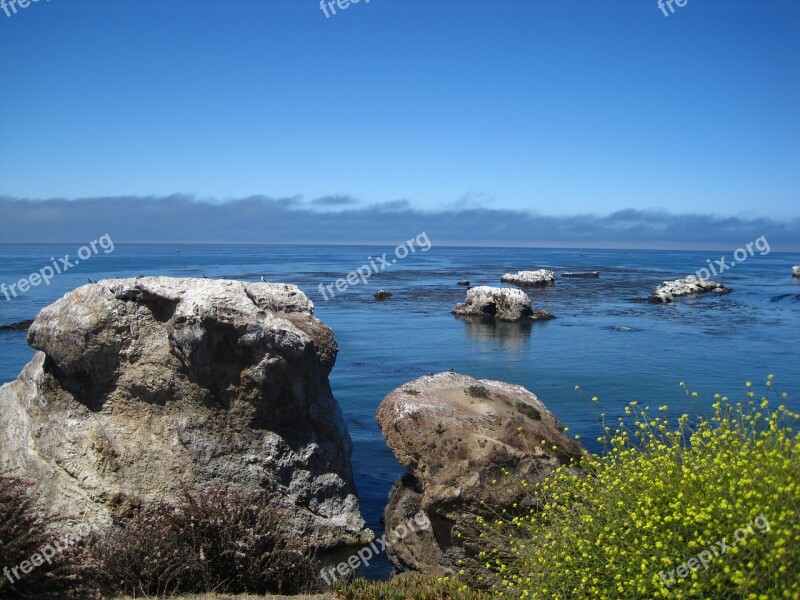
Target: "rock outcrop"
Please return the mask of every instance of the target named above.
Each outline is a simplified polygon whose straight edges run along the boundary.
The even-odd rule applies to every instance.
[[[501,276],[501,282],[505,283],[509,283],[524,287],[533,287],[538,286],[551,285],[555,283],[555,274],[552,270],[539,269],[532,271],[520,271],[514,274],[508,273]]]
[[[793,266],[792,269],[792,273],[793,277],[797,277],[800,278],[800,266]]]
[[[670,281],[664,281],[662,285],[655,290],[647,300],[652,303],[670,303],[675,297],[708,293],[725,294],[729,293],[733,290],[721,284],[713,281],[700,279],[693,275],[684,278]]]
[[[33,320],[28,320],[6,325],[0,326],[0,332],[5,331],[23,331],[29,329],[33,322]]]
[[[29,330],[28,341],[38,351],[16,380],[0,388],[0,471],[7,470],[38,480],[37,489],[49,511],[71,518],[122,517],[147,501],[176,499],[183,491],[215,488],[244,490],[269,489],[277,492],[277,502],[291,510],[295,531],[316,539],[324,546],[363,542],[372,538],[360,514],[350,463],[351,441],[327,380],[338,351],[331,330],[313,316],[313,304],[296,286],[270,283],[247,283],[225,280],[146,277],[137,279],[107,280],[77,288],[41,312]]]
[[[570,272],[562,273],[562,277],[567,278],[599,278],[601,272],[597,271],[592,271],[588,272]]]
[[[415,380],[391,392],[382,402],[377,413],[377,420],[390,448],[408,472],[393,489],[385,513],[385,524],[388,531],[422,510],[431,522],[431,528],[413,533],[389,547],[389,557],[398,569],[433,574],[457,572],[459,560],[472,561],[480,549],[475,515],[487,516],[517,503],[524,509],[532,499],[518,481],[537,482],[558,466],[580,456],[583,450],[577,442],[563,433],[563,429],[554,416],[534,394],[520,386],[473,378],[454,373],[440,373]]]
[[[530,299],[523,290],[512,288],[502,288],[486,286],[478,286],[467,290],[465,302],[457,305],[451,310],[453,314],[465,316],[489,316],[502,321],[541,320],[551,319],[555,317],[545,310],[533,311]]]
[[[392,293],[382,289],[373,293],[373,297],[377,300],[385,300],[391,297],[392,297]]]

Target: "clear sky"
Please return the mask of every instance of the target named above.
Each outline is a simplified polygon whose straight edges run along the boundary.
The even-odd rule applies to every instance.
[[[40,0],[7,16],[0,8],[0,195],[17,199],[187,195],[221,200],[256,195],[300,199],[325,209],[406,200],[418,210],[478,207],[531,211],[557,216],[633,209],[793,220],[800,215],[800,7],[798,0],[691,0],[666,18],[654,0],[363,0],[326,18],[317,0]]]

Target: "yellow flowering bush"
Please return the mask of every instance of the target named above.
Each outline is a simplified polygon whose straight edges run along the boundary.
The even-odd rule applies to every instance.
[[[673,422],[662,416],[668,407],[660,406],[653,417],[648,408],[631,403],[615,428],[605,426],[606,451],[602,456],[588,455],[579,464],[563,466],[531,492],[540,500],[536,510],[514,517],[503,513],[486,526],[486,539],[495,541],[480,558],[496,576],[496,596],[518,599],[615,598],[800,599],[800,416],[787,408],[773,391],[770,375],[765,396],[757,399],[749,381],[743,402],[735,403],[716,395],[711,418],[682,416]]]

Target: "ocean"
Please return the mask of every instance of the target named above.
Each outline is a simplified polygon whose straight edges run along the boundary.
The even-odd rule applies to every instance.
[[[612,422],[631,400],[650,407],[669,405],[668,415],[708,412],[714,392],[744,399],[748,380],[760,394],[768,374],[775,374],[774,389],[788,393],[787,405],[800,410],[800,343],[800,279],[792,279],[790,266],[800,264],[800,253],[757,253],[713,279],[733,288],[733,294],[680,298],[668,305],[631,302],[632,296],[649,294],[661,281],[687,276],[721,256],[721,252],[565,249],[438,247],[435,241],[427,251],[418,248],[380,270],[379,255],[395,258],[395,247],[347,246],[117,244],[110,253],[101,248],[63,273],[17,297],[0,295],[0,326],[32,318],[42,308],[88,280],[145,275],[222,278],[295,283],[314,301],[316,315],[334,330],[340,353],[330,379],[353,440],[353,467],[363,513],[370,527],[381,534],[381,519],[388,492],[403,471],[385,445],[373,416],[380,402],[393,389],[419,376],[452,369],[471,376],[520,384],[533,391],[590,450],[600,451],[600,411],[590,398],[597,396]],[[558,279],[555,286],[529,291],[535,309],[545,308],[556,316],[556,320],[524,324],[496,324],[459,319],[449,312],[467,293],[456,282],[465,278],[475,285],[499,285],[502,273],[541,268],[565,271],[601,271],[599,279]],[[0,245],[0,282],[7,286],[69,253],[73,261],[80,244]],[[13,380],[34,352],[25,342],[25,332],[0,332],[0,383]],[[325,300],[318,285],[332,283],[371,261],[379,267],[366,284],[359,282]],[[391,567],[385,556],[360,573],[370,578],[385,578]],[[380,288],[392,292],[392,298],[377,303],[371,295]],[[678,385],[682,381],[699,396],[694,399]]]

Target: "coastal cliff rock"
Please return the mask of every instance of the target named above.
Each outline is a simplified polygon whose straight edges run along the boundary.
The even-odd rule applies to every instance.
[[[467,290],[465,302],[457,305],[451,310],[453,314],[465,316],[489,316],[501,321],[542,320],[551,319],[555,317],[546,310],[533,311],[530,299],[524,291],[511,288],[501,288],[486,286],[478,286]]]
[[[480,380],[454,373],[440,373],[415,380],[391,392],[381,403],[376,417],[389,447],[406,470],[406,475],[393,489],[384,514],[387,531],[405,522],[419,511],[425,512],[431,523],[431,528],[415,531],[389,547],[389,556],[398,570],[437,574],[457,572],[459,560],[473,560],[481,548],[477,546],[476,514],[485,516],[517,503],[524,508],[531,499],[518,481],[538,481],[558,466],[582,454],[582,446],[566,435],[554,416],[534,394],[520,386],[494,381]]]
[[[647,300],[652,303],[668,303],[672,301],[674,297],[707,293],[725,294],[729,293],[733,290],[721,284],[713,281],[700,279],[693,275],[684,278],[670,281],[664,281],[662,285],[655,290]]]
[[[152,500],[174,500],[184,491],[213,487],[243,491],[275,490],[279,503],[290,510],[296,532],[316,538],[324,547],[372,539],[360,514],[350,465],[351,441],[327,380],[338,351],[331,330],[313,316],[313,303],[294,285],[223,280],[147,277],[136,279],[106,280],[78,288],[39,313],[28,333],[28,343],[38,351],[16,380],[0,388],[0,468],[37,480],[37,490],[51,513],[84,520],[126,516],[134,508]]]
[[[526,287],[550,285],[555,284],[555,274],[552,270],[539,269],[532,271],[520,271],[514,274],[508,273],[501,276],[501,282],[514,284],[520,286]]]

